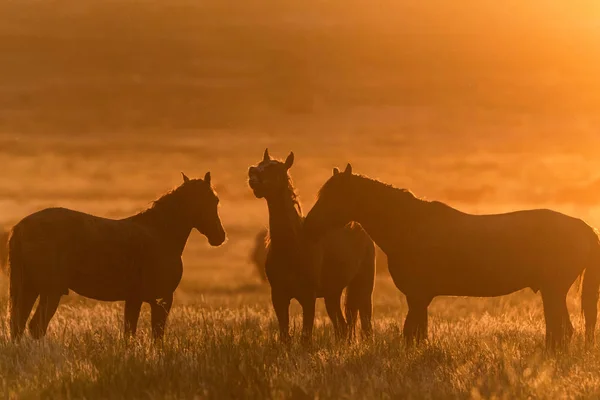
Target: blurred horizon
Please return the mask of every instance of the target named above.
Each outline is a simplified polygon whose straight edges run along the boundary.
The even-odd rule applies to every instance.
[[[430,1],[425,4],[389,1],[370,3],[363,0],[320,2],[260,0],[161,1],[101,0],[48,2],[32,0],[0,3],[0,50],[4,56],[0,69],[0,163],[8,171],[0,177],[0,223],[6,226],[43,207],[59,205],[116,218],[134,213],[180,182],[180,170],[197,177],[210,170],[222,200],[224,223],[237,239],[229,244],[234,253],[217,251],[227,263],[244,258],[256,232],[267,224],[266,205],[253,197],[246,184],[247,167],[259,160],[265,147],[281,159],[293,150],[297,160],[291,172],[305,210],[310,208],[317,190],[329,176],[332,168],[352,161],[354,170],[472,213],[504,212],[524,208],[549,207],[600,225],[600,6],[591,1],[555,2]],[[203,243],[194,245],[204,254]]]
[[[591,1],[559,1],[501,2],[464,0],[453,3],[437,0],[421,4],[387,1],[279,2],[268,0],[245,2],[239,0],[195,2],[186,0],[170,2],[121,0],[69,2],[3,2],[0,7],[4,22],[0,28],[0,48],[4,56],[0,71],[0,133],[11,136],[27,134],[97,136],[148,134],[186,135],[197,130],[277,127],[285,136],[284,126],[302,121],[325,121],[336,127],[349,119],[377,131],[377,124],[396,125],[405,135],[420,134],[410,124],[428,124],[429,133],[475,136],[483,133],[470,132],[469,124],[488,126],[504,125],[506,130],[526,127],[532,138],[581,134],[584,141],[596,135],[600,120],[600,6]],[[453,118],[466,121],[463,127],[457,127]],[[354,136],[373,132],[355,131]]]

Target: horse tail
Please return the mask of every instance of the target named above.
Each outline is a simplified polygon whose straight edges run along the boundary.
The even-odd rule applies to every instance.
[[[375,247],[372,241],[369,239],[367,246],[362,258],[360,268],[357,274],[352,280],[346,289],[345,302],[345,314],[348,325],[350,337],[353,337],[356,328],[357,318],[360,312],[361,328],[368,338],[372,333],[372,324],[371,320],[372,312],[372,295],[374,286],[376,255]]]
[[[582,312],[585,317],[585,333],[587,345],[593,345],[595,341],[595,328],[597,320],[597,306],[599,297],[600,281],[600,242],[597,236],[592,244],[592,256],[589,263],[584,272],[582,287],[581,304]]]
[[[8,267],[8,243],[9,231],[5,231],[5,232],[0,233],[0,271],[4,273],[8,273],[7,269]]]
[[[16,340],[20,335],[20,328],[21,322],[20,297],[23,295],[25,278],[23,268],[23,261],[21,245],[19,224],[10,231],[8,242],[8,262],[9,286],[9,296],[8,313],[10,320],[11,339]]]

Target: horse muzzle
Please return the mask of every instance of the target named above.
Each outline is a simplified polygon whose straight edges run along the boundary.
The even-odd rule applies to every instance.
[[[255,170],[255,167],[251,167],[249,171],[249,177],[248,182],[249,186],[253,191],[254,195],[258,198],[260,198],[264,197],[264,194],[262,188],[262,183]]]
[[[216,247],[221,245],[226,242],[227,237],[224,231],[223,233],[218,235],[207,237],[210,245]]]

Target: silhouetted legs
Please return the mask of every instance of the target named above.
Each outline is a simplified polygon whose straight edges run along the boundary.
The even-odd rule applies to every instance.
[[[355,338],[356,332],[356,327],[357,321],[359,317],[359,311],[355,304],[346,304],[345,310],[346,312],[346,319],[348,331],[348,339],[351,340]],[[349,302],[348,298],[346,298],[346,302]]]
[[[598,300],[596,295],[596,299],[588,304],[584,305],[583,310],[585,318],[585,342],[587,347],[592,347],[595,343],[595,329],[597,321],[597,302]]]
[[[279,328],[280,335],[279,336],[280,341],[286,344],[290,342],[289,327],[289,308],[291,299],[288,295],[282,294],[272,290],[272,301],[275,312],[278,320]]]
[[[302,339],[302,343],[306,345],[310,344],[312,340],[312,334],[314,325],[315,311],[316,300],[315,296],[306,296],[308,297],[299,300],[300,303],[303,309],[303,322]]]
[[[124,313],[124,335],[125,339],[129,339],[130,337],[135,336],[141,308],[143,302],[140,300],[128,300],[125,302]]]
[[[374,259],[365,259],[366,265],[363,266],[360,274],[353,279],[347,288],[346,293],[346,315],[349,331],[349,338],[352,339],[355,335],[355,329],[358,316],[360,316],[361,326],[363,337],[368,338],[372,337],[372,296],[374,284]]]
[[[58,307],[60,302],[61,294],[50,294],[42,293],[40,296],[40,300],[36,310],[29,324],[29,330],[33,338],[38,339],[45,336],[48,326]]]
[[[546,346],[548,350],[564,349],[572,337],[574,329],[571,323],[566,303],[566,291],[558,290],[548,290],[542,290],[542,296],[544,309],[544,313],[546,325]]]
[[[403,334],[407,345],[412,345],[416,342],[417,344],[427,339],[428,325],[428,320],[427,309],[432,299],[426,299],[421,297],[411,296],[407,296],[407,299],[409,310],[405,321]]]
[[[324,297],[327,312],[332,322],[334,329],[337,340],[338,339],[346,338],[348,334],[348,327],[341,308],[341,296],[342,292],[327,295]]]
[[[365,338],[371,338],[373,334],[372,321],[372,293],[368,293],[370,294],[364,296],[359,307],[359,312],[361,323],[361,329],[363,334]],[[425,316],[425,323],[427,323],[427,316]]]
[[[28,285],[24,283],[20,288],[17,288],[16,293],[12,294],[11,299],[11,304],[10,327],[11,337],[13,341],[17,340],[23,335],[26,325],[28,319],[34,304],[39,294],[38,292],[34,290]]]
[[[157,300],[151,303],[151,320],[153,339],[162,339],[164,335],[164,332],[168,315],[170,311],[173,301],[173,294],[165,297]]]

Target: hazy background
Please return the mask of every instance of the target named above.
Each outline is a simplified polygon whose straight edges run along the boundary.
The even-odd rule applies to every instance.
[[[120,217],[136,212],[180,181],[180,170],[197,177],[211,170],[222,201],[222,216],[231,241],[220,249],[208,249],[204,240],[194,236],[186,253],[186,277],[195,272],[207,286],[224,282],[205,268],[228,272],[240,285],[255,278],[245,259],[255,232],[267,224],[266,203],[253,197],[245,182],[247,167],[259,160],[266,145],[279,158],[294,150],[297,157],[292,173],[307,211],[319,186],[329,177],[331,167],[353,161],[355,170],[472,212],[493,212],[534,207],[550,207],[600,223],[600,7],[595,1],[426,1],[285,1],[264,0],[150,1],[87,1],[2,1],[0,5],[0,222],[6,227],[41,207],[61,205],[109,217]],[[201,281],[183,280],[196,288]]]
[[[577,284],[567,301],[577,333],[569,358],[544,354],[544,320],[540,295],[528,290],[497,298],[436,298],[430,307],[429,343],[412,352],[404,347],[401,331],[408,307],[388,275],[378,274],[374,296],[375,340],[346,346],[335,343],[322,302],[318,302],[314,350],[280,348],[268,289],[247,260],[256,233],[267,224],[266,201],[254,198],[247,185],[247,168],[260,160],[266,146],[281,159],[292,149],[297,156],[291,171],[306,212],[333,167],[352,161],[354,170],[469,212],[486,213],[538,207],[555,208],[600,227],[600,3],[596,0],[424,0],[194,0],[143,1],[125,0],[0,0],[0,227],[8,228],[27,214],[48,206],[63,206],[115,219],[136,213],[181,181],[180,171],[197,178],[210,170],[221,199],[221,216],[230,240],[215,250],[196,232],[184,252],[184,277],[176,294],[165,345],[149,346],[149,313],[145,306],[140,323],[140,340],[132,348],[121,343],[122,305],[67,296],[50,325],[47,341],[12,344],[8,337],[5,275],[0,276],[0,392],[7,398],[382,398],[587,398],[600,393],[600,352],[584,349]],[[292,329],[299,333],[298,307],[294,306]]]

